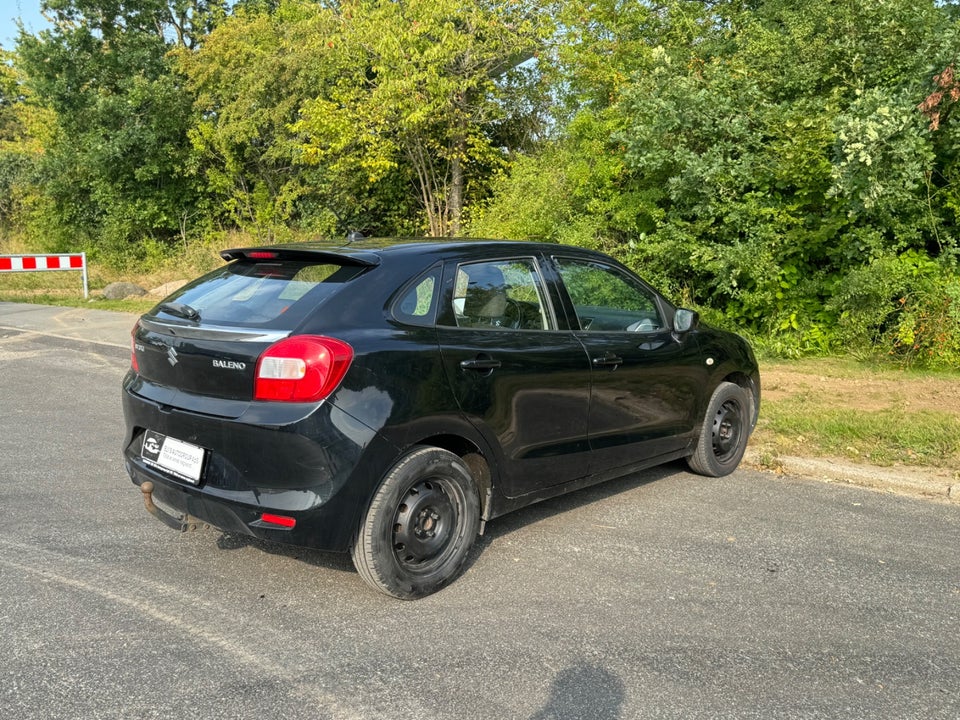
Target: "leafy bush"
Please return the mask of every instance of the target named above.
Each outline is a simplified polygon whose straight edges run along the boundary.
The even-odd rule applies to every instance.
[[[960,275],[948,260],[934,260],[920,251],[909,251],[897,256],[887,255],[849,273],[828,305],[838,316],[837,326],[843,348],[856,355],[884,353],[911,365],[955,368],[960,366]]]

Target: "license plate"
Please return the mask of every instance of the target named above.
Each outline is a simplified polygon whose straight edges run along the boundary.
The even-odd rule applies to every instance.
[[[141,452],[141,457],[146,464],[162,470],[180,479],[193,484],[199,483],[205,457],[205,452],[203,448],[182,441],[153,431],[148,430],[144,435]]]

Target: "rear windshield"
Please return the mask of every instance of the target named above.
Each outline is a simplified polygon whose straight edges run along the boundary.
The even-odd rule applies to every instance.
[[[180,322],[184,319],[184,305],[193,319],[192,311],[199,313],[199,323],[230,326],[293,329],[321,302],[363,271],[362,266],[282,260],[273,262],[237,261],[210,273],[189,284],[160,304],[149,315]]]

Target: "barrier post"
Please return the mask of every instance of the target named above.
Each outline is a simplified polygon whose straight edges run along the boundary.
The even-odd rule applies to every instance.
[[[82,251],[81,255],[82,271],[82,281],[84,296],[85,300],[89,299],[88,282],[88,274],[86,258],[86,253]]]

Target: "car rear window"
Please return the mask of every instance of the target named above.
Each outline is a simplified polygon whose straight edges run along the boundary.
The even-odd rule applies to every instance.
[[[364,271],[365,267],[324,262],[313,263],[302,261],[281,260],[266,262],[253,262],[242,260],[225,266],[206,275],[187,285],[150,313],[156,316],[168,316],[175,321],[183,320],[177,312],[170,312],[171,303],[186,307],[199,314],[199,322],[203,324],[284,329],[292,329],[317,305]]]

